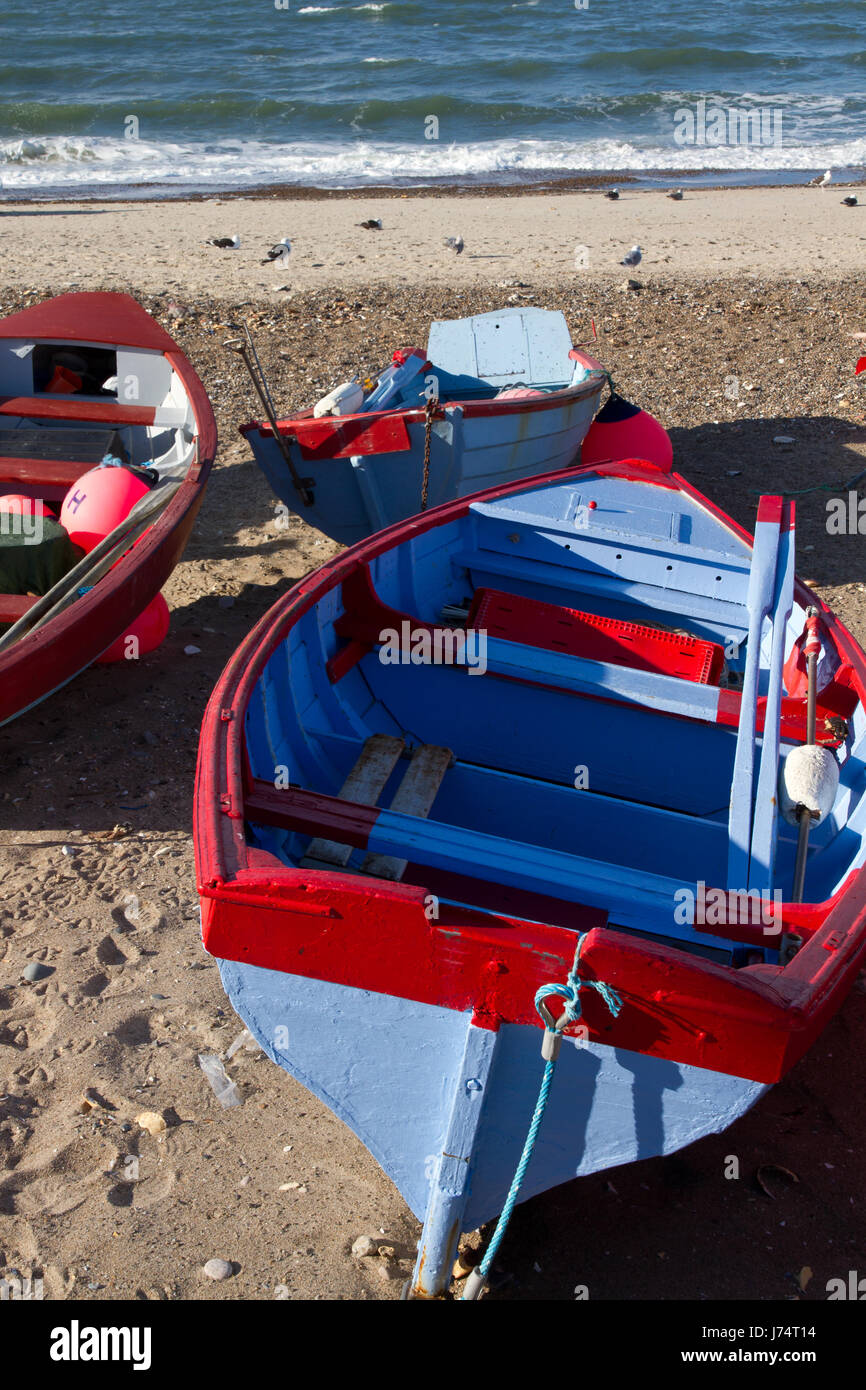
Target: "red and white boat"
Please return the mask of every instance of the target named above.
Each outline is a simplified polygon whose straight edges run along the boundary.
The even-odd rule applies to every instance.
[[[55,298],[0,320],[0,501],[11,494],[33,500],[40,512],[54,517],[71,487],[109,453],[117,452],[132,466],[150,470],[152,489],[134,527],[120,531],[48,594],[0,593],[0,623],[12,624],[0,638],[0,723],[10,720],[41,701],[95,661],[121,636],[156,596],[181,557],[201,501],[218,442],[212,406],[194,369],[168,333],[130,296],[114,293],[72,293]]]

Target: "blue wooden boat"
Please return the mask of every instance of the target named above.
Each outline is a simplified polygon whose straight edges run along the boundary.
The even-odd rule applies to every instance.
[[[301,581],[262,619],[223,672],[202,725],[194,828],[204,937],[233,1006],[268,1054],[340,1116],[370,1149],[423,1224],[413,1292],[434,1297],[446,1288],[458,1236],[502,1211],[536,1101],[555,988],[569,980],[578,942],[581,1020],[567,1023],[546,1114],[520,1199],[586,1173],[673,1151],[730,1125],[802,1056],[842,1001],[866,953],[866,658],[836,617],[794,578],[793,504],[762,498],[754,540],[679,476],[652,464],[628,460],[512,484],[441,506],[354,547]],[[801,752],[826,780],[815,805],[808,789],[778,804]],[[616,990],[618,1012],[592,985]]]
[[[575,464],[607,377],[597,361],[573,347],[563,314],[534,308],[511,308],[460,320],[433,323],[427,349],[401,349],[370,390],[351,382],[331,393],[318,405],[290,418],[252,421],[240,428],[275,493],[287,507],[336,540],[349,545],[423,509],[492,485]]]

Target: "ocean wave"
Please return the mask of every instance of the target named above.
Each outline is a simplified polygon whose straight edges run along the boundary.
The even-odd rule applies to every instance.
[[[298,15],[333,13],[361,12],[365,11],[374,12],[380,12],[396,7],[391,0],[385,0],[385,3],[364,3],[348,6],[305,6],[297,11]]]
[[[806,143],[795,146],[687,146],[652,144],[640,147],[627,140],[493,140],[459,144],[416,144],[362,141],[339,143],[278,143],[244,140],[181,143],[115,139],[58,137],[0,142],[0,173],[6,195],[67,194],[92,187],[119,193],[135,185],[168,186],[181,190],[251,188],[267,184],[342,187],[397,183],[422,184],[445,180],[516,182],[537,174],[566,176],[571,174],[719,170],[734,174],[858,167],[866,165],[866,138],[833,143]]]

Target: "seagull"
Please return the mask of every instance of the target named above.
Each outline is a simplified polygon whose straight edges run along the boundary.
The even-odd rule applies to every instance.
[[[272,247],[268,252],[264,260],[260,261],[262,265],[273,263],[282,263],[287,262],[292,249],[289,238],[286,237]]]
[[[817,177],[810,181],[808,186],[814,186],[822,188],[828,186],[832,179],[832,171],[828,169],[824,172],[823,176]]]
[[[222,249],[240,249],[240,240],[239,235],[235,234],[231,237],[216,237],[207,239],[206,244]]]
[[[444,242],[445,246],[453,250],[457,255],[461,254],[464,249],[464,241],[462,235],[445,237]]]
[[[383,223],[381,219],[368,219],[357,225],[366,230],[383,230]]]
[[[619,264],[629,267],[636,267],[640,262],[642,258],[642,251],[639,245],[635,245],[624,257]]]
[[[615,187],[605,191],[605,197],[613,201],[619,200],[619,189]]]
[[[666,196],[671,199],[677,201],[681,201],[683,198],[683,190],[680,188],[669,190]]]
[[[858,200],[856,195],[847,195],[842,199],[842,204],[851,207],[858,206]]]

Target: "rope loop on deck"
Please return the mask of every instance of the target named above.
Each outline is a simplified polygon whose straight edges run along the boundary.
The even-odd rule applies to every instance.
[[[593,988],[599,993],[612,1016],[617,1017],[622,1007],[622,1001],[617,992],[604,982],[579,978],[580,953],[585,936],[579,936],[573,962],[566,984],[553,984],[542,987],[535,994],[535,1006],[547,1029],[561,1033],[568,1024],[576,1022],[583,1016],[579,992],[583,988]],[[564,1011],[552,1028],[549,1021],[552,1017],[543,1000],[552,995],[566,1000]]]
[[[542,1054],[546,1063],[536,1104],[520,1159],[493,1236],[482,1260],[467,1278],[461,1302],[478,1299],[485,1288],[487,1276],[511,1217],[530,1162],[547,1104],[564,1028],[581,1018],[580,990],[587,987],[596,989],[612,1016],[616,1018],[622,1007],[622,999],[616,991],[601,981],[581,979],[579,973],[580,957],[584,936],[578,936],[573,963],[565,984],[550,984],[538,990],[535,997],[535,1006],[545,1026]],[[544,1001],[552,995],[565,999],[565,1007],[559,1019],[555,1021]]]

